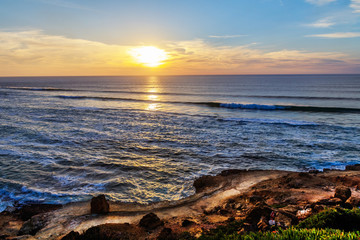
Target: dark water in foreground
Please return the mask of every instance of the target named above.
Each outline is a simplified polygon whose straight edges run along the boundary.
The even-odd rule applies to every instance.
[[[184,198],[193,193],[192,180],[201,175],[214,174],[227,168],[301,170],[331,168],[343,168],[346,164],[360,163],[360,75],[299,75],[273,76],[189,76],[167,77],[86,77],[0,78],[0,211],[15,202],[38,201],[51,203],[84,200],[90,198],[92,194],[104,193],[113,200],[146,202]]]

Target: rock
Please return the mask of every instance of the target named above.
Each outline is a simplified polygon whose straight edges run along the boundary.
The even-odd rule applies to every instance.
[[[93,197],[91,200],[91,213],[94,214],[105,214],[109,212],[109,204],[106,199],[105,196],[106,195],[100,195],[96,197]]]
[[[159,235],[158,234],[157,240],[174,240],[178,239],[173,233],[171,228],[163,228]]]
[[[360,171],[360,164],[356,164],[354,165],[349,165],[345,167],[345,170],[352,171]]]
[[[334,206],[341,204],[344,201],[339,198],[331,198],[329,199],[322,199],[317,202],[317,204],[323,205]]]
[[[38,215],[34,216],[23,224],[17,235],[19,236],[22,235],[33,235],[33,236],[40,230],[45,227],[47,222],[48,222],[48,215],[46,214],[41,214],[43,215]]]
[[[76,240],[80,239],[80,234],[77,232],[72,231],[69,233],[60,240]]]
[[[142,227],[147,230],[151,230],[155,229],[160,226],[163,226],[163,221],[161,221],[157,215],[153,213],[149,213],[142,218],[139,223],[139,226]]]
[[[227,222],[234,222],[236,220],[235,217],[229,217],[227,220]]]
[[[249,195],[248,201],[249,203],[253,203],[262,202],[264,201],[264,198],[262,196],[256,195],[251,195],[250,197]]]
[[[263,215],[263,218],[262,216],[257,224],[257,228],[262,231],[265,231],[269,229],[269,225],[268,225],[267,221]]]
[[[224,170],[219,174],[222,176],[238,175],[244,173],[248,172],[248,170],[238,169],[227,169],[229,170]]]
[[[282,226],[288,227],[292,225],[296,225],[298,222],[298,221],[297,217],[293,214],[292,214],[288,212],[282,211],[277,213],[274,220]]]
[[[347,199],[346,203],[348,203],[352,205],[354,207],[360,207],[360,198],[354,197],[349,197],[351,198]]]
[[[229,214],[230,212],[228,210],[224,209],[221,209],[217,212],[221,215],[224,216]]]
[[[92,227],[87,230],[81,235],[80,236],[79,240],[133,240],[144,239],[147,234],[143,229],[138,227],[135,225],[131,225],[127,223],[123,224],[105,224],[93,227]]]
[[[296,215],[296,214],[299,209],[300,208],[296,205],[289,205],[284,207],[283,207],[279,209],[281,211],[288,212],[294,215]]]
[[[14,212],[17,214],[18,214],[21,220],[26,221],[30,219],[33,216],[37,215],[41,213],[44,213],[56,210],[61,208],[62,206],[63,205],[55,204],[28,204],[30,205],[25,205],[23,206],[19,209]]]
[[[265,217],[265,219],[266,221],[269,217],[272,211],[272,209],[265,205],[261,204],[256,204],[255,206],[248,211],[245,218],[245,222],[247,222],[253,225],[253,226],[257,224],[260,221],[261,217]]]
[[[243,209],[244,208],[244,204],[239,202],[234,205],[234,209],[239,210]]]
[[[181,226],[183,227],[187,227],[192,225],[196,223],[190,220],[185,219],[182,223]]]
[[[316,213],[318,213],[324,210],[324,207],[321,205],[316,205],[313,207],[313,211]]]
[[[199,178],[194,181],[193,186],[195,187],[196,193],[198,193],[202,192],[206,189],[212,187],[218,187],[223,179],[223,177],[221,176],[210,176],[206,175]]]
[[[35,240],[37,239],[30,235],[23,235],[21,236],[14,237],[8,238],[5,239],[9,240]]]
[[[338,186],[340,187],[336,187],[334,196],[335,198],[339,198],[344,202],[351,196],[351,192],[350,188],[346,187]]]

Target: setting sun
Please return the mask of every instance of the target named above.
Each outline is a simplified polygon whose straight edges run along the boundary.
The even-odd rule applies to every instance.
[[[136,60],[136,62],[148,67],[157,67],[161,65],[162,65],[164,60],[168,59],[167,53],[163,50],[156,47],[150,46],[142,46],[144,47],[139,47],[131,49],[129,52],[132,57]]]

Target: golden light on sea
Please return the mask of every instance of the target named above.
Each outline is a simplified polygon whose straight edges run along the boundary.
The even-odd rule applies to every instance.
[[[147,67],[157,67],[165,63],[163,62],[168,59],[168,54],[162,49],[152,46],[141,46],[143,47],[139,47],[133,48],[129,50],[129,54],[133,57],[136,62],[143,65]]]

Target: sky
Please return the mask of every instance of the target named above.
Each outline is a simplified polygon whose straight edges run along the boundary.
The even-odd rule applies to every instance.
[[[215,74],[303,74],[360,73],[360,0],[184,0],[180,1],[164,0],[0,0],[0,76],[38,76],[113,75],[182,75]],[[162,56],[160,64],[145,64],[131,54],[141,48],[150,46],[159,48],[167,57]]]

